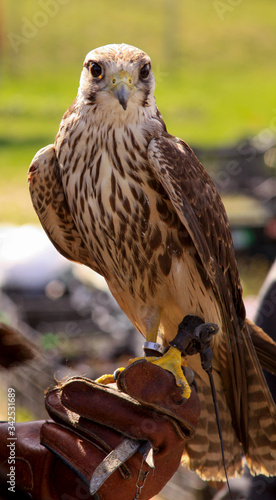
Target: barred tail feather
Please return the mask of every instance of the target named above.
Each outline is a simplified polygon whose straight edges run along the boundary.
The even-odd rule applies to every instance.
[[[263,474],[269,476],[276,475],[276,407],[266,382],[253,345],[247,352],[245,359],[247,371],[248,387],[248,448],[245,452],[247,463],[252,474]],[[254,329],[254,334],[258,335],[260,329],[251,322],[248,329],[250,334]],[[275,345],[272,341],[267,344],[267,352],[271,349],[272,354]]]

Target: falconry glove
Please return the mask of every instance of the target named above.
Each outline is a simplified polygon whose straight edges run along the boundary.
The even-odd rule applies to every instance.
[[[16,424],[16,480],[18,489],[28,492],[34,500],[74,500],[78,498],[92,498],[96,500],[147,500],[159,492],[178,468],[187,440],[193,437],[199,419],[200,405],[197,393],[192,385],[190,398],[186,400],[181,397],[181,388],[176,385],[174,377],[170,372],[144,360],[140,360],[133,363],[119,374],[116,384],[106,386],[85,378],[73,378],[47,393],[45,400],[47,411],[53,420],[49,421]],[[7,449],[6,444],[7,424],[1,424],[1,455],[2,461]]]

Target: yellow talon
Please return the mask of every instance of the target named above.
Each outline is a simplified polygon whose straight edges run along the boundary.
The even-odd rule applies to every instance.
[[[182,395],[185,399],[189,398],[191,393],[191,389],[185,377],[183,372],[182,367],[187,365],[187,361],[181,357],[181,352],[174,347],[170,347],[168,351],[164,355],[160,357],[153,357],[153,356],[142,358],[135,358],[130,360],[129,363],[131,363],[140,359],[144,359],[147,361],[157,365],[164,369],[168,370],[174,375],[175,379],[177,385],[182,388]]]
[[[98,383],[106,385],[114,382],[114,375],[112,374],[104,374],[95,380],[96,383]]]
[[[110,384],[115,382],[114,374],[104,374],[95,380],[96,383],[99,383],[105,385]],[[122,371],[126,368],[122,367],[119,367],[121,368],[116,369],[116,372],[121,371]]]
[[[185,377],[182,369],[182,365],[187,366],[187,361],[182,358],[179,350],[174,347],[170,347],[169,349],[162,357],[156,358],[151,362],[169,371],[173,374],[175,378],[176,384],[182,388],[182,396],[187,399],[189,398],[191,393],[191,389]]]

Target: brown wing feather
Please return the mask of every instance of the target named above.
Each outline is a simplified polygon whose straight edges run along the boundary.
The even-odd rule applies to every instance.
[[[262,398],[270,413],[269,426],[275,417],[275,407],[268,389],[245,322],[245,313],[239,276],[234,254],[231,232],[225,209],[212,181],[197,158],[187,144],[171,136],[152,139],[148,148],[148,155],[151,167],[166,191],[181,221],[188,231],[197,251],[199,260],[211,285],[219,305],[223,322],[223,331],[227,346],[228,366],[221,369],[222,380],[226,391],[228,405],[232,415],[232,422],[246,454],[256,449],[250,436],[250,423],[253,419],[255,410],[250,410],[254,405],[254,394],[248,390],[248,372],[254,373],[254,385],[256,381]]]
[[[272,374],[276,375],[276,345],[269,335],[266,334],[262,329],[252,322],[247,319],[247,323],[250,335],[256,352],[261,365],[264,369],[268,370]]]
[[[229,319],[233,318],[236,328],[239,329],[238,317],[234,306],[232,296],[236,297],[236,304],[239,296],[242,304],[241,293],[234,255],[231,255],[232,241],[229,225],[221,200],[210,178],[198,160],[187,145],[181,141],[162,137],[151,141],[148,150],[149,157],[161,182],[165,188],[180,219],[189,232],[198,254],[200,262],[214,291],[222,310],[222,316],[226,326],[225,330],[232,333],[228,339],[228,352],[232,353],[232,359],[229,364],[232,377],[232,386],[237,386],[237,393],[230,395],[234,402],[235,412],[238,423],[240,420],[240,401],[242,388],[240,383],[244,380],[239,345],[235,340],[235,332]],[[245,315],[241,306],[240,315]],[[232,291],[234,283],[238,283]]]
[[[34,207],[42,225],[49,238],[58,251],[66,258],[86,265],[92,268],[92,259],[76,228],[72,217],[64,194],[57,163],[54,146],[50,145],[38,151],[31,164],[28,177],[30,193]]]

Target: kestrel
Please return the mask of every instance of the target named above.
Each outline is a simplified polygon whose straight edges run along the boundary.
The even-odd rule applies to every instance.
[[[29,170],[29,184],[33,204],[44,229],[59,252],[69,259],[86,265],[103,276],[117,302],[138,330],[152,343],[161,338],[164,346],[175,337],[179,323],[187,314],[198,316],[205,322],[217,323],[220,331],[213,340],[213,372],[218,401],[228,476],[242,472],[242,452],[252,473],[276,474],[276,451],[275,406],[265,381],[253,343],[258,344],[257,352],[262,366],[275,371],[275,345],[261,330],[246,320],[241,288],[228,219],[220,197],[211,179],[189,146],[184,142],[168,133],[154,99],[154,80],[149,55],[133,46],[112,44],[92,50],[85,58],[77,97],[64,115],[54,144],[41,149],[35,156]],[[219,439],[208,377],[201,367],[199,355],[188,357],[186,363],[195,373],[202,410],[196,436],[187,445],[186,462],[205,479],[224,479]],[[179,376],[175,353],[166,354],[169,365],[175,364]]]

